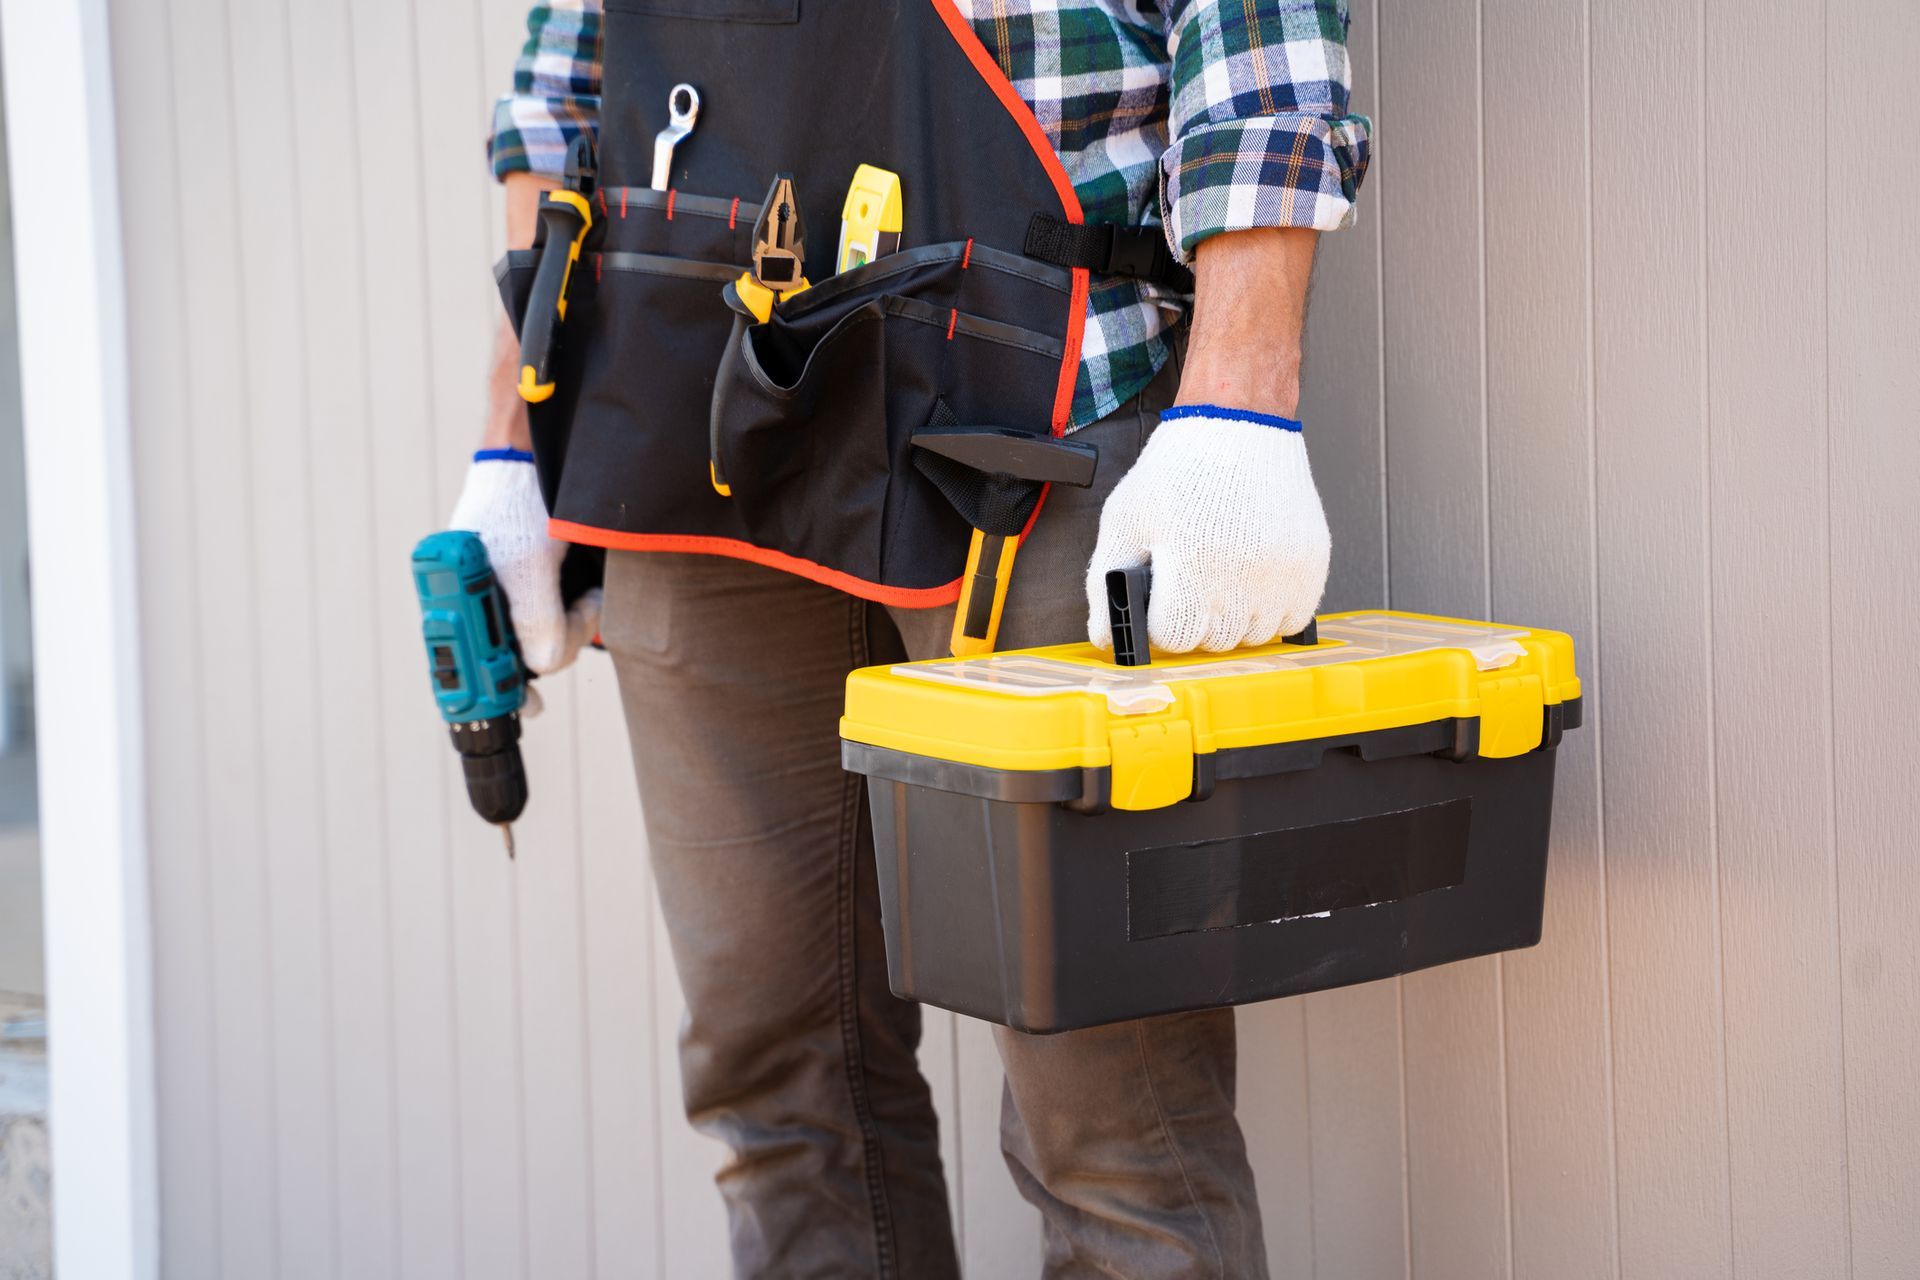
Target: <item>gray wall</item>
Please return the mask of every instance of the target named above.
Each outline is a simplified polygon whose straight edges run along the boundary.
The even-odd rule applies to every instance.
[[[1568,628],[1579,638],[1592,718],[1564,747],[1545,943],[1536,949],[1245,1012],[1243,1094],[1278,1274],[1340,1280],[1396,1277],[1909,1279],[1920,1272],[1919,788],[1915,788],[1920,450],[1920,273],[1910,212],[1920,194],[1920,10],[1910,0],[1634,2],[1370,0],[1355,5],[1355,61],[1382,143],[1358,230],[1328,238],[1315,298],[1306,419],[1337,533],[1333,607],[1389,605]],[[274,1276],[691,1277],[721,1272],[715,1150],[678,1121],[672,1045],[679,1001],[653,909],[608,669],[597,654],[554,685],[530,741],[537,790],[515,866],[463,808],[425,691],[401,556],[448,508],[479,419],[497,217],[478,152],[488,97],[505,82],[523,0],[117,0],[114,10],[129,253],[149,715],[167,1275],[185,1280]],[[993,1149],[998,1070],[981,1026],[937,1014],[927,1046],[972,1275],[1030,1274],[1036,1238]]]

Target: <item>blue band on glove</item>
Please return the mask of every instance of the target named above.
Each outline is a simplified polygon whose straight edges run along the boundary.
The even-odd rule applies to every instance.
[[[532,463],[534,459],[533,453],[513,448],[502,448],[498,449],[484,449],[476,451],[473,455],[474,462],[494,460],[505,461],[514,461]]]
[[[1162,422],[1186,418],[1205,418],[1247,422],[1295,432],[1303,432],[1303,424],[1298,420],[1244,410],[1226,408],[1213,405],[1185,405],[1165,409],[1160,416]]]

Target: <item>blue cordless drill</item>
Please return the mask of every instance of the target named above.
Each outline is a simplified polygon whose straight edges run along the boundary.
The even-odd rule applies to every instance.
[[[412,552],[412,573],[422,612],[422,628],[436,701],[462,762],[470,803],[482,818],[501,827],[510,858],[515,853],[511,825],[523,812],[529,793],[519,742],[521,734],[519,711],[526,699],[526,676],[509,620],[506,602],[480,538],[472,532],[453,530],[427,535]]]

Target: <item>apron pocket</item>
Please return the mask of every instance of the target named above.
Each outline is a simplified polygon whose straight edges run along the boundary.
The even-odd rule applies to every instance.
[[[578,374],[585,389],[573,409],[567,446],[583,463],[564,468],[553,512],[565,520],[604,529],[647,532],[697,527],[717,498],[706,483],[707,455],[706,425],[718,355],[727,341],[731,316],[720,296],[723,285],[739,273],[732,265],[612,250],[598,255],[596,279],[582,318],[589,330]]]
[[[705,483],[708,414],[719,355],[726,345],[732,316],[721,298],[722,287],[742,271],[757,205],[724,198],[608,187],[594,196],[596,220],[570,285],[567,316],[557,335],[552,398],[527,406],[544,499],[557,520],[623,533],[651,533],[703,527],[719,499]],[[540,251],[510,252],[497,269],[502,298],[518,329]]]
[[[1025,264],[1005,279],[983,275],[960,281],[970,249],[963,243],[908,251],[840,276],[777,307],[769,323],[739,326],[720,367],[713,407],[713,447],[754,541],[891,588],[936,592],[960,576],[971,529],[913,462],[912,435],[930,423],[943,404],[955,421],[1047,432],[1065,344],[1057,337],[938,301],[957,295],[999,314],[1032,314],[1065,316],[1065,272],[1059,289]],[[892,292],[898,286],[919,287],[916,293]]]
[[[768,327],[738,325],[719,370],[712,407],[716,451],[739,515],[754,542],[874,582],[880,577],[880,543],[889,483],[885,401],[887,334],[883,304],[877,299],[841,316],[796,370],[789,361],[790,352],[777,347],[771,367],[763,361],[754,338]]]

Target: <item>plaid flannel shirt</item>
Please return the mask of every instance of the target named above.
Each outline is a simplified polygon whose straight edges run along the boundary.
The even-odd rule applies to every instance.
[[[1235,229],[1292,226],[1331,230],[1349,225],[1370,152],[1370,122],[1349,112],[1346,0],[957,0],[958,7],[1054,144],[1090,223],[1161,225],[1182,261],[1208,236]],[[601,0],[553,0],[532,8],[512,90],[497,107],[489,153],[497,175],[523,170],[558,175],[571,139],[594,129],[599,108]],[[1083,426],[1113,411],[1149,383],[1168,357],[1164,335],[1180,314],[1150,288],[1127,278],[1096,277],[1090,297],[1071,426]]]

